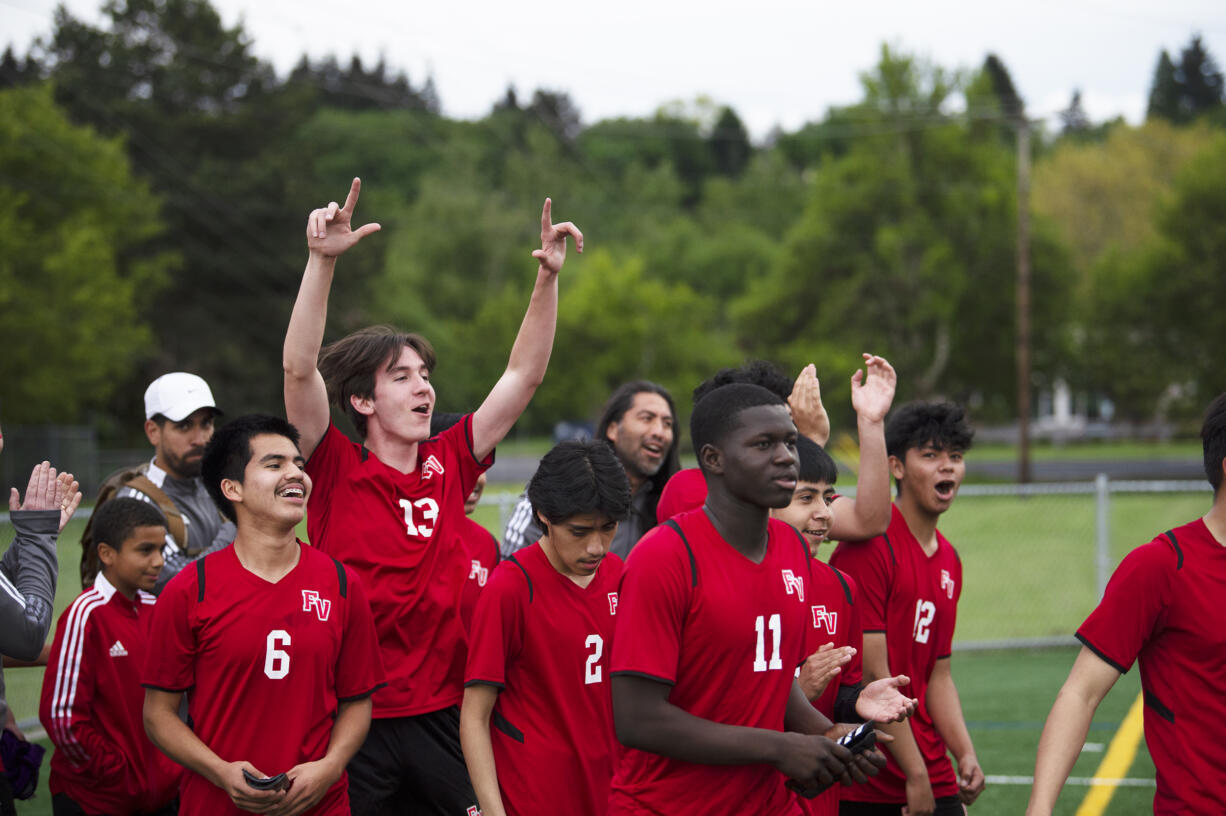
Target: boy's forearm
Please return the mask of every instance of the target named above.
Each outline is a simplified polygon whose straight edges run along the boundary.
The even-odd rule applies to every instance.
[[[309,256],[291,316],[285,339],[283,358],[283,367],[287,377],[302,379],[309,377],[316,369],[325,329],[329,294],[337,258],[312,252]]]
[[[974,750],[971,738],[966,725],[958,693],[948,666],[948,657],[937,661],[937,667],[930,678],[927,694],[927,707],[936,729],[950,751],[960,763],[969,756],[974,756]]]
[[[147,690],[143,716],[145,731],[155,746],[173,761],[207,779],[215,785],[222,786],[221,769],[224,763],[178,716],[178,701],[170,708],[166,704],[150,703],[151,690]]]
[[[332,730],[329,745],[324,758],[333,768],[336,777],[339,777],[364,742],[368,733],[372,714],[372,697],[367,697],[360,700],[340,702]]]
[[[493,753],[490,732],[490,723],[493,704],[498,691],[492,686],[473,685],[466,689],[460,717],[460,736],[464,758],[478,802],[484,816],[505,816]]]

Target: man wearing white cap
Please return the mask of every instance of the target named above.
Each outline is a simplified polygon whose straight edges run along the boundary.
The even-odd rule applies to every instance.
[[[181,518],[181,526],[154,496],[140,489],[141,481],[128,482],[115,493],[117,497],[137,498],[159,506],[168,522],[163,568],[154,591],[158,593],[173,576],[196,559],[228,545],[235,536],[235,525],[223,518],[209,496],[200,476],[203,451],[213,433],[215,416],[223,413],[216,407],[209,385],[199,376],[183,372],[171,372],[153,381],[145,392],[145,432],[156,452],[143,475],[172,501]],[[176,528],[182,532],[176,538]]]

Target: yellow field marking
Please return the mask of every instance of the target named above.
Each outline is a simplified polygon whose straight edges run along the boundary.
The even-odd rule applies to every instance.
[[[1113,738],[1094,776],[1101,781],[1092,786],[1074,816],[1102,816],[1114,795],[1119,779],[1124,777],[1133,763],[1143,732],[1143,696],[1139,694]]]

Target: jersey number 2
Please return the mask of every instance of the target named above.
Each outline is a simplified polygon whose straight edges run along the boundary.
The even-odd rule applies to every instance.
[[[585,642],[585,647],[592,650],[587,658],[585,670],[585,684],[594,684],[602,682],[602,668],[599,663],[603,653],[603,640],[599,635],[593,634],[588,636]]]
[[[928,643],[930,636],[930,627],[935,615],[935,606],[932,602],[919,599],[916,606],[914,629],[914,640],[918,643],[924,644]]]
[[[754,672],[764,672],[768,670],[782,670],[782,663],[780,655],[781,635],[781,617],[779,613],[771,615],[768,622],[764,616],[757,616],[755,626],[757,638],[755,657],[753,668]],[[772,635],[773,649],[769,664],[765,658],[765,632],[768,627]]]
[[[267,677],[274,680],[284,679],[288,674],[290,666],[290,655],[283,648],[291,645],[291,638],[288,632],[279,629],[270,631],[266,639],[266,651],[264,665],[264,672]]]

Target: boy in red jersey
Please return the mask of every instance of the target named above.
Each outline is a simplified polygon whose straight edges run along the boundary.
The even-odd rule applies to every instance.
[[[887,749],[891,762],[870,784],[843,791],[840,813],[853,816],[908,813],[912,816],[962,814],[983,789],[984,779],[965,722],[950,667],[952,640],[961,588],[961,565],[953,546],[935,529],[939,518],[951,505],[965,471],[963,456],[974,436],[962,408],[954,404],[914,402],[902,407],[889,418],[885,434],[890,470],[899,487],[888,532],[867,542],[841,543],[831,557],[831,565],[853,577],[858,588],[864,634],[863,673],[869,681],[895,674],[907,674],[911,684],[902,690],[920,700],[911,722],[882,728],[894,737]],[[956,775],[945,751],[952,752],[959,766]]]
[[[804,813],[784,777],[807,789],[826,788],[839,779],[861,781],[884,759],[874,752],[857,758],[822,735],[832,726],[806,699],[793,675],[805,657],[810,582],[810,555],[794,529],[768,516],[770,508],[787,506],[796,487],[795,429],[782,398],[754,384],[730,384],[712,391],[693,408],[690,434],[709,489],[704,507],[675,517],[643,538],[627,562],[620,592],[619,621],[611,661],[613,711],[617,737],[624,746],[612,785],[609,814],[707,814],[712,812],[796,816]]]
[[[465,631],[470,633],[472,619],[478,599],[500,559],[499,544],[495,536],[480,524],[473,520],[472,515],[478,505],[487,481],[486,473],[482,471],[464,503],[464,532],[461,537],[470,562],[467,577],[461,594],[460,615]],[[431,418],[431,436],[435,437],[462,420],[464,414],[452,413],[434,413]]]
[[[139,676],[150,645],[149,625],[156,599],[152,594],[162,567],[166,532],[165,521],[156,506],[133,498],[116,498],[103,504],[92,516],[100,571],[92,587],[85,590],[61,615],[43,681],[39,717],[55,747],[48,781],[55,816],[95,814],[163,814],[173,812],[170,806],[177,793],[180,769],[157,751],[143,730],[142,715],[144,695]]]
[[[1103,599],[1076,633],[1083,646],[1047,719],[1037,753],[1034,784],[1026,814],[1050,814],[1081,749],[1096,708],[1122,674],[1138,661],[1144,698],[1144,735],[1157,772],[1154,814],[1220,814],[1226,785],[1226,749],[1217,737],[1226,726],[1226,628],[1222,624],[1222,600],[1226,595],[1226,428],[1226,394],[1221,394],[1208,406],[1201,432],[1205,473],[1214,491],[1212,506],[1202,518],[1166,532],[1126,556],[1108,584]]]
[[[436,396],[429,379],[435,364],[434,351],[424,338],[382,327],[361,330],[321,350],[329,292],[337,257],[380,226],[351,227],[361,183],[355,178],[343,208],[332,204],[309,215],[307,234],[310,255],[284,342],[284,391],[287,417],[302,430],[309,471],[316,484],[308,520],[310,541],[354,569],[368,585],[389,685],[374,697],[374,724],[349,773],[354,811],[376,815],[391,801],[399,812],[462,813],[476,804],[457,733],[467,643],[459,609],[470,562],[463,544],[464,500],[493,459],[494,449],[526,407],[545,373],[555,333],[559,274],[570,235],[582,251],[582,235],[571,223],[553,224],[549,199],[541,215],[542,248],[532,254],[540,263],[533,292],[505,371],[478,410],[434,439],[428,430]],[[330,421],[329,398],[351,419],[365,444],[350,441]]]
[[[905,675],[876,681],[866,687],[861,683],[861,659],[862,633],[859,610],[855,602],[855,585],[852,579],[818,559],[819,545],[826,540],[833,523],[837,467],[829,455],[816,443],[804,437],[797,437],[797,455],[799,466],[798,483],[790,504],[786,508],[772,509],[772,516],[788,523],[800,532],[808,546],[813,587],[811,593],[808,656],[798,672],[798,681],[806,696],[823,715],[835,722],[854,722],[862,720],[895,719],[900,687],[910,682]],[[831,787],[814,799],[803,802],[811,816],[835,816],[839,808],[839,790]],[[914,712],[917,700],[903,699],[907,717]]]
[[[461,721],[461,736],[468,766],[484,816],[542,816],[572,814],[598,816],[606,811],[616,746],[606,676],[606,650],[611,646],[623,562],[609,550],[618,525],[630,513],[631,491],[624,469],[611,447],[602,441],[563,442],[543,457],[526,490],[542,537],[500,566],[479,603],[473,627]]]
[[[865,353],[863,357],[866,367],[851,376],[851,401],[857,416],[860,456],[856,497],[835,496],[837,527],[830,535],[852,538],[870,537],[884,531],[890,519],[889,473],[885,454],[884,419],[893,400],[897,378],[892,366],[883,358]],[[822,401],[815,368],[811,363],[803,369],[794,384],[770,363],[758,360],[736,369],[723,369],[693,390],[694,404],[713,389],[734,382],[760,385],[786,400],[800,437],[805,437],[820,445],[826,442],[831,427]],[[656,514],[661,522],[675,514],[701,506],[706,488],[699,468],[676,472],[664,488]]]
[[[161,648],[150,651],[142,677],[146,690],[144,717],[149,738],[165,753],[188,770],[181,785],[180,816],[214,816],[250,811],[288,816],[301,813],[337,816],[350,813],[345,767],[364,739],[370,720],[371,696],[383,680],[373,621],[361,583],[353,571],[294,537],[311,489],[293,425],[273,416],[246,416],[234,420],[213,434],[201,463],[205,485],[221,511],[238,526],[233,545],[205,557],[170,581],[155,607],[151,637]],[[190,728],[177,716],[182,694],[190,688]],[[282,776],[265,790],[250,779]]]

